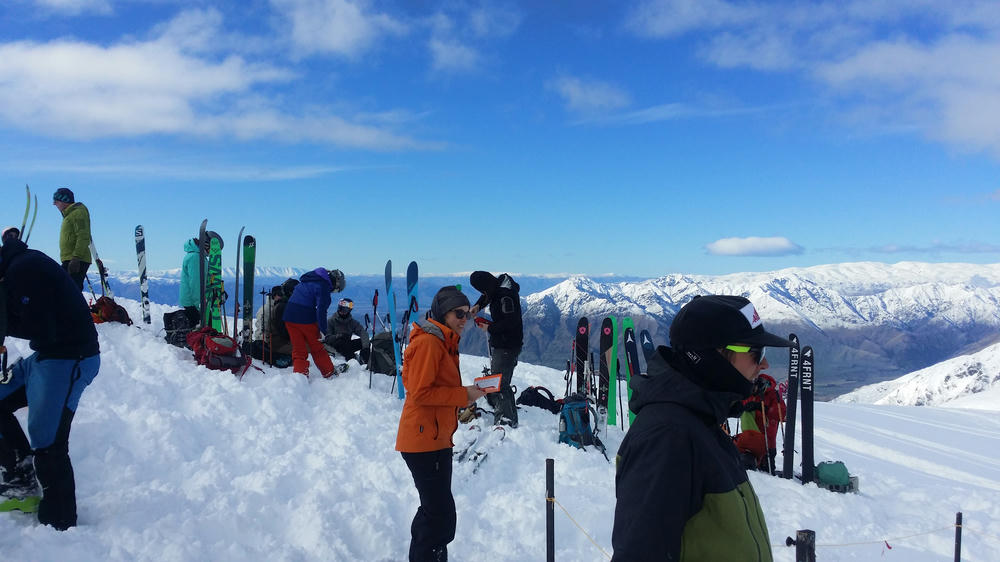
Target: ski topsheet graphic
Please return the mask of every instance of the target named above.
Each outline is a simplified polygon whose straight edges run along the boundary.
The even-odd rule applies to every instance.
[[[135,226],[135,238],[139,276],[141,301],[143,321],[146,325],[151,324],[150,306],[147,273],[145,243],[144,230],[142,225]]]
[[[798,397],[800,356],[799,343],[797,336],[793,333],[789,335],[789,339],[795,344],[789,348],[789,363],[788,372],[786,425],[783,448],[783,461],[782,478],[792,479],[794,468],[794,454],[797,402]]]

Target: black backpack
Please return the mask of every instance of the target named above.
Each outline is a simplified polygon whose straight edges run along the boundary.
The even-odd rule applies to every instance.
[[[562,407],[562,400],[555,400],[553,393],[546,388],[541,386],[531,386],[522,391],[516,400],[516,404],[528,406],[533,406],[545,409],[555,414],[559,413]]]
[[[163,314],[163,321],[166,334],[165,339],[169,344],[179,347],[187,347],[186,335],[191,332],[192,327],[186,312],[184,309]]]
[[[369,361],[369,366],[373,372],[391,375],[395,375],[395,357],[392,337],[390,332],[382,332],[375,335],[371,340],[372,349]]]

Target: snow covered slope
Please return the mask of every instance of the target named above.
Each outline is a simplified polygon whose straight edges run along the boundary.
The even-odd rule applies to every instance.
[[[340,378],[308,380],[285,369],[252,370],[242,379],[194,365],[189,352],[164,344],[159,319],[168,308],[153,304],[153,328],[105,324],[98,326],[102,350],[102,371],[80,400],[70,445],[77,480],[80,526],[61,534],[22,514],[0,514],[0,551],[7,560],[80,561],[405,561],[410,521],[418,503],[410,476],[394,445],[401,403],[390,390],[390,378],[378,375],[369,391],[367,373],[354,363]],[[935,561],[951,559],[954,513],[964,511],[963,561],[993,561],[1000,550],[1000,416],[994,411],[821,403],[816,405],[816,457],[843,460],[861,480],[861,494],[841,495],[756,473],[750,475],[763,505],[777,561],[792,561],[793,550],[783,546],[785,537],[804,527],[815,530],[823,561]],[[607,559],[573,522],[577,522],[609,554],[614,506],[614,467],[598,453],[557,444],[557,416],[536,408],[521,409],[521,427],[511,430],[474,475],[468,465],[456,465],[453,485],[458,511],[458,533],[450,548],[451,560],[527,561],[543,559],[545,546],[544,459],[555,458],[557,499],[573,518],[556,509],[556,544],[558,560],[595,561]],[[514,374],[518,387],[541,383],[561,396],[564,382],[560,371],[522,363]],[[463,354],[460,361],[466,382],[478,374],[487,359]],[[29,352],[25,341],[7,339],[12,358]],[[624,435],[614,427],[606,440],[612,456]],[[137,302],[119,299],[134,318],[140,317]],[[460,429],[455,441],[467,439],[468,429]]]
[[[893,380],[866,386],[839,397],[834,401],[844,403],[856,403],[925,406],[930,405],[939,405],[1000,410],[1000,344],[995,344],[973,354],[957,357]]]

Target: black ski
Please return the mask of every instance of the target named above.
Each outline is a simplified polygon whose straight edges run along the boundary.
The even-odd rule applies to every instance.
[[[234,322],[232,338],[239,343],[238,335],[239,331],[238,324],[239,314],[241,310],[241,304],[239,296],[240,286],[240,269],[242,265],[241,260],[241,253],[242,247],[240,242],[243,238],[244,227],[242,227],[237,237],[237,252],[235,273],[234,294],[234,305],[233,318]]]
[[[814,361],[813,350],[809,345],[801,350],[800,377],[801,394],[802,450],[802,483],[812,482],[814,478],[814,452],[813,433],[814,411],[813,407],[814,383]]]
[[[199,267],[200,289],[200,305],[201,321],[200,325],[203,327],[208,325],[207,295],[206,288],[206,264],[208,252],[207,219],[204,219],[200,225],[198,241],[199,241]]]
[[[626,317],[622,323],[625,327],[624,331],[623,340],[628,372],[628,398],[630,399],[632,395],[631,378],[639,375],[640,371],[637,342],[635,336],[633,322],[630,317]],[[629,408],[629,426],[633,423],[636,415]]]
[[[786,424],[784,436],[782,478],[791,479],[793,475],[794,453],[797,402],[799,382],[799,357],[800,353],[798,339],[795,334],[790,334],[789,338],[794,344],[789,350],[789,367],[788,367]]]
[[[597,413],[597,420],[596,429],[602,435],[607,434],[608,416],[608,399],[610,383],[610,370],[611,356],[614,339],[614,321],[611,317],[607,317],[602,321],[599,343],[599,367]]]
[[[578,321],[576,336],[575,355],[576,377],[576,392],[586,397],[589,393],[587,382],[586,366],[589,347],[589,321],[587,317],[581,317]]]
[[[135,227],[135,238],[139,275],[140,288],[143,322],[148,325],[151,324],[150,305],[148,286],[144,232],[142,224]]]
[[[652,341],[651,336],[648,330],[644,329],[640,331],[639,338],[640,345],[643,352],[643,356],[647,363],[655,352],[655,346]]]

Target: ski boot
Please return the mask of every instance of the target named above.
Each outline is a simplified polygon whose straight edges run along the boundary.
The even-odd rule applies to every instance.
[[[33,463],[33,457],[29,455],[19,460],[11,469],[3,471],[3,481],[0,485],[0,512],[19,510],[26,513],[33,513],[37,511],[41,496],[41,490],[36,478]]]

